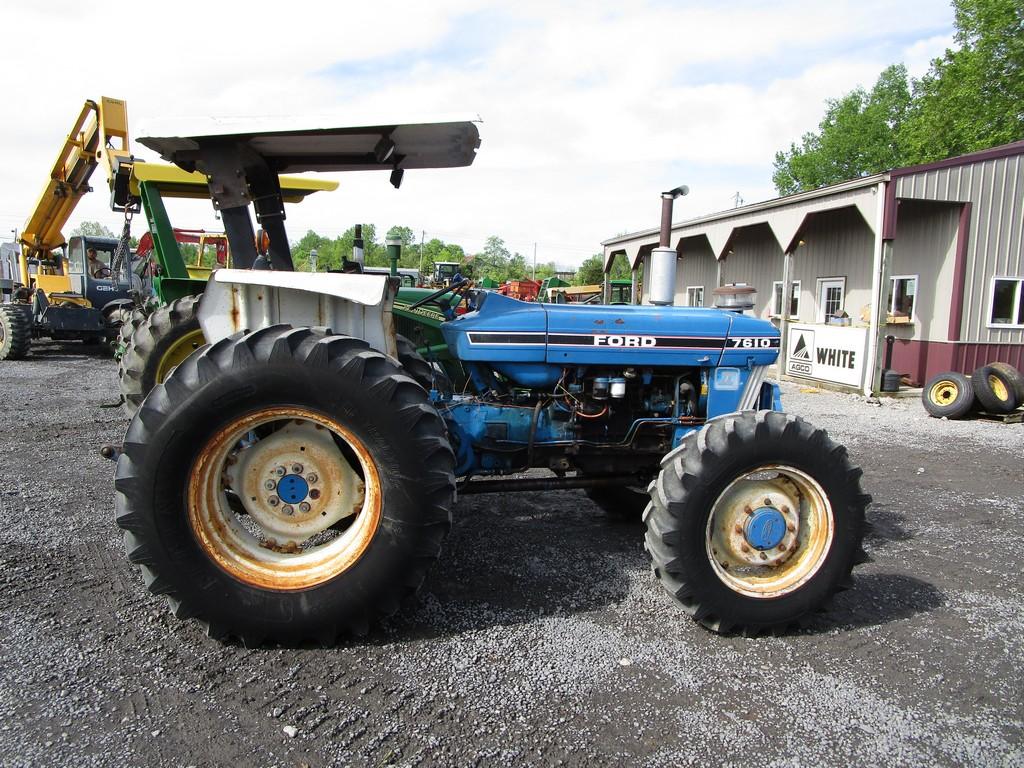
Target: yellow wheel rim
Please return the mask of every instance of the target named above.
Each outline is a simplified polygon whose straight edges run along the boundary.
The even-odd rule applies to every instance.
[[[947,406],[953,403],[957,398],[959,394],[959,388],[956,382],[949,380],[941,380],[932,385],[929,391],[929,399],[934,403],[941,406]]]
[[[987,378],[988,384],[991,391],[999,400],[1005,402],[1009,400],[1009,392],[1003,381],[997,376],[990,374]]]
[[[206,343],[201,329],[196,329],[184,335],[173,343],[165,352],[159,362],[156,375],[156,383],[162,383],[173,369],[182,362],[197,349]]]
[[[335,420],[303,408],[282,406],[263,409],[236,419],[217,431],[201,448],[192,467],[187,490],[188,519],[198,545],[215,564],[236,579],[259,588],[276,591],[295,591],[318,586],[345,572],[359,560],[375,536],[382,518],[382,488],[376,464],[363,442]],[[283,485],[292,472],[302,473],[312,491],[301,501],[288,497]],[[257,452],[264,441],[273,446],[266,455],[247,466],[246,452]],[[342,500],[347,508],[339,515],[327,514],[333,500]],[[296,535],[279,534],[290,527]]]

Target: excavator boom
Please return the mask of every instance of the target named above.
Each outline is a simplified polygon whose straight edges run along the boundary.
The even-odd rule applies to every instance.
[[[99,103],[87,100],[59,152],[46,184],[21,234],[23,271],[28,272],[24,262],[28,258],[49,258],[51,252],[65,244],[66,240],[62,231],[81,197],[91,190],[89,180],[101,160],[110,169],[119,161],[129,161],[127,121],[127,109],[124,101],[103,96]],[[22,274],[22,281],[27,283],[27,274]]]

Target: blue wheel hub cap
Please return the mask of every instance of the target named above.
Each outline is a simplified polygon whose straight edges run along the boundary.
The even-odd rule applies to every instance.
[[[779,510],[773,507],[764,506],[757,509],[749,517],[745,527],[745,537],[750,546],[759,550],[768,550],[778,546],[784,538],[787,530],[787,522]]]
[[[287,474],[279,482],[277,488],[279,497],[287,504],[296,504],[302,501],[307,497],[309,489],[308,483],[303,477],[293,474]]]

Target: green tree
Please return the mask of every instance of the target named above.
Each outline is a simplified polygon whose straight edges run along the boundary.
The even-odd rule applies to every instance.
[[[907,85],[906,69],[898,64],[884,70],[870,93],[860,88],[830,102],[817,132],[806,133],[798,144],[775,155],[773,181],[780,194],[789,194],[897,167],[927,162],[1024,139],[1024,4],[1019,0],[953,0],[957,48],[934,60],[926,76]]]
[[[1019,0],[954,0],[957,50],[947,50],[943,56],[934,60],[928,73],[913,83],[914,104],[909,118],[902,130],[900,140],[907,148],[906,163],[928,162],[1018,140],[1024,138],[1024,4]]]
[[[536,267],[535,274],[536,280],[541,281],[555,275],[557,268],[554,262],[546,262],[544,263],[538,263]],[[533,274],[533,270],[531,268],[531,275]]]
[[[506,279],[514,280],[528,278],[530,278],[531,270],[527,263],[526,258],[521,254],[517,252],[511,256],[509,260]]]
[[[512,255],[501,238],[493,235],[487,238],[484,248],[473,257],[472,264],[472,273],[475,279],[480,280],[484,278],[489,278],[500,283],[508,279],[509,265]]]
[[[101,223],[96,221],[84,221],[72,230],[72,236],[79,235],[93,237],[115,238],[115,234],[111,230]]]
[[[330,239],[318,234],[310,229],[298,242],[291,244],[292,256],[297,270],[306,271],[310,268],[310,253],[313,249],[317,250],[317,269],[321,271],[328,269],[328,254]]]
[[[578,269],[572,281],[574,285],[595,285],[603,283],[604,277],[604,256],[600,254],[595,254],[583,262]],[[615,257],[611,266],[610,280],[631,279],[631,270],[627,259],[621,255]]]
[[[326,271],[330,269],[340,269],[344,260],[352,258],[355,228],[353,226],[337,237],[332,239],[310,230],[297,242],[291,244],[293,260],[298,270],[304,271],[309,269],[309,253],[314,247],[317,251],[317,263],[318,271]],[[365,264],[369,266],[388,266],[385,249],[376,239],[376,232],[374,224],[363,224],[362,229]]]
[[[400,241],[402,246],[400,255],[399,266],[403,268],[419,268],[420,262],[420,246],[416,240],[416,235],[410,227],[396,225],[391,227],[388,231],[386,237],[388,239],[396,238]]]
[[[461,246],[451,243],[445,243],[442,239],[433,238],[423,245],[422,274],[426,276],[433,274],[435,262],[463,262],[467,256]]]
[[[811,132],[804,135],[799,146],[792,143],[788,151],[775,153],[773,181],[779,193],[785,195],[829,185],[848,179],[880,172],[900,165],[904,157],[899,140],[900,132],[912,104],[905,66],[891,65],[883,71],[870,92],[859,87],[839,99],[830,99],[817,133]]]

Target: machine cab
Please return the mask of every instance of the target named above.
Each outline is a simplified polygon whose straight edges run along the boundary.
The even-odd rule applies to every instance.
[[[84,236],[72,236],[67,246],[68,260],[68,270],[71,283],[71,291],[86,297],[94,307],[101,308],[112,300],[129,298],[132,284],[140,279],[130,272],[127,258],[121,266],[118,279],[114,280],[111,271],[118,240],[111,238]]]

